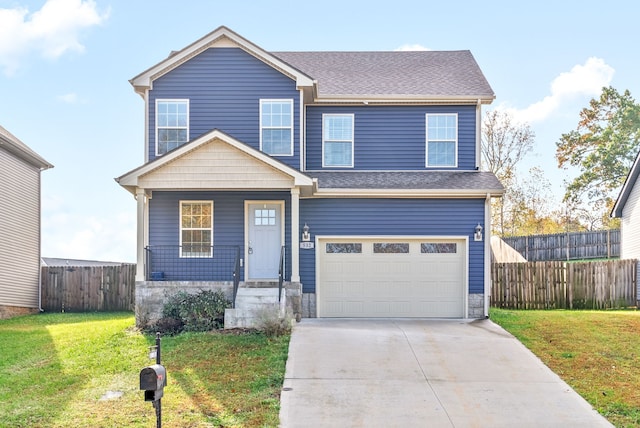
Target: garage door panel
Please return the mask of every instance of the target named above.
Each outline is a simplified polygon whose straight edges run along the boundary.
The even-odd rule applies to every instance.
[[[319,243],[318,315],[322,317],[462,317],[466,292],[465,241],[414,239],[378,239],[349,237],[343,241],[333,240]]]

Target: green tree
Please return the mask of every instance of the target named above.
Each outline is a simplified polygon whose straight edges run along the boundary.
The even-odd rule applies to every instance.
[[[580,174],[567,186],[564,199],[568,202],[576,203],[587,198],[590,202],[588,209],[603,212],[610,207],[626,177],[640,146],[640,107],[631,96],[628,90],[621,94],[613,87],[604,87],[599,99],[592,99],[588,107],[581,110],[577,129],[563,135],[557,143],[556,157],[559,167],[566,169],[570,166],[577,167]]]

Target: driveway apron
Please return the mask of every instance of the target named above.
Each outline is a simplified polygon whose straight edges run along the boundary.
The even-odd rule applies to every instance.
[[[282,428],[305,427],[612,427],[583,399],[510,334],[489,320],[329,319],[304,319],[293,329],[281,399],[280,422]]]

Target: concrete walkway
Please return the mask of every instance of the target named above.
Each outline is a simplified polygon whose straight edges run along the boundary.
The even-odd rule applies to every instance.
[[[387,427],[608,427],[612,426],[585,401],[510,334],[488,320],[410,320],[305,319],[293,329],[281,402],[280,419],[282,428],[303,427]]]

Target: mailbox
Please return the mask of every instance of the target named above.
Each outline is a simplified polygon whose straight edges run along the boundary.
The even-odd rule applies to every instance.
[[[165,367],[159,364],[154,364],[141,370],[140,375],[140,390],[145,391],[144,397],[146,401],[156,401],[163,397],[163,389],[167,384],[166,371]]]

